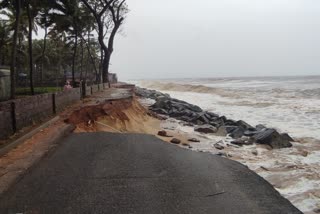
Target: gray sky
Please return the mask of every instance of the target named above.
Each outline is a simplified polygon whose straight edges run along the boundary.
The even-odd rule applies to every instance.
[[[320,0],[181,0],[127,0],[131,11],[123,28],[125,35],[117,37],[111,68],[113,72],[117,72],[121,79],[175,78],[200,77],[243,76],[296,75],[320,75]]]

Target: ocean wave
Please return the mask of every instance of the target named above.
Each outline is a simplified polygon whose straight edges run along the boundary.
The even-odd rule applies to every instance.
[[[312,98],[320,98],[320,88],[317,88],[313,89],[308,89],[300,91],[300,94],[305,97]]]
[[[169,82],[170,83],[156,82],[141,82],[141,86],[148,88],[156,89],[162,91],[171,91],[186,92],[203,93],[210,94],[214,94],[222,96],[236,98],[240,98],[242,94],[237,94],[230,90],[226,90],[221,88],[218,88],[210,87],[202,85],[182,84]]]
[[[196,93],[213,94],[225,97],[238,99],[251,97],[254,96],[258,96],[257,98],[261,99],[264,95],[270,96],[274,98],[291,98],[289,99],[298,98],[313,98],[320,99],[320,88],[310,89],[301,89],[273,88],[257,87],[253,89],[252,87],[247,88],[247,86],[234,88],[230,87],[215,87],[198,84],[191,84],[180,82],[170,82],[162,81],[164,82],[154,81],[142,81],[138,84],[143,87],[164,91],[190,92]]]

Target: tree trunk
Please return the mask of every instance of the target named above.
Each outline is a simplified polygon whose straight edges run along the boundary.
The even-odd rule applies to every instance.
[[[44,58],[46,49],[47,37],[48,32],[47,31],[47,27],[45,27],[44,30],[45,32],[43,42],[43,48],[41,58],[40,73],[40,83],[42,87],[43,79],[43,75],[44,71],[43,73],[44,67],[43,69],[44,65]]]
[[[11,88],[11,96],[10,94],[11,99],[15,99],[15,83],[16,77],[15,79],[16,71],[16,59],[17,49],[16,51],[17,45],[17,38],[19,31],[20,23],[21,5],[21,0],[15,0],[15,7],[16,11],[14,29],[13,39],[12,44],[11,63],[10,70]]]
[[[103,83],[108,83],[109,79],[108,81],[109,64],[110,60],[108,52],[106,54],[106,51],[104,51],[104,54],[102,66],[102,77]]]
[[[33,30],[32,23],[32,19],[30,9],[30,4],[28,1],[27,5],[27,9],[28,23],[29,24],[28,29],[28,42],[29,60],[29,65],[30,85],[31,95],[32,95],[36,94],[34,93],[33,76],[33,58],[32,41],[32,28]]]
[[[96,82],[99,83],[100,83],[100,78],[96,75],[98,75],[98,71],[96,67],[95,61],[90,49],[90,39],[88,35],[88,39],[87,37],[88,41],[89,42],[85,42],[85,38],[84,40],[83,36],[81,36],[82,41],[84,41],[87,49],[88,55],[94,68],[96,76]],[[89,69],[88,65],[87,68],[88,69]]]
[[[104,78],[107,78],[107,81],[110,88],[110,83],[108,77],[110,64],[111,58],[114,48],[114,42],[115,36],[121,24],[122,23],[116,23],[110,35],[108,43],[108,52],[106,53],[105,54],[103,66],[103,74],[105,74]]]
[[[76,30],[75,35],[75,39],[74,50],[73,57],[72,61],[73,59],[72,68],[72,81],[73,87],[76,87],[75,78],[75,65],[77,50],[78,38],[78,34]]]
[[[102,48],[100,48],[100,61],[99,72],[98,76],[99,74],[100,84],[102,80],[103,83],[102,73],[103,67],[104,52]]]
[[[82,80],[83,66],[84,52],[83,44],[83,40],[80,41],[81,55],[80,70],[80,80]]]

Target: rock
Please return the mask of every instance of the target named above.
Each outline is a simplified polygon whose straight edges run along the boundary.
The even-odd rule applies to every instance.
[[[192,111],[188,110],[184,110],[184,116],[190,117],[189,118],[193,116],[194,114]]]
[[[239,127],[235,126],[223,126],[225,125],[219,127],[217,132],[216,135],[221,136],[225,136],[233,131]]]
[[[233,120],[228,119],[228,120],[225,121],[225,125],[228,126],[237,126],[237,122]]]
[[[246,145],[245,141],[241,140],[242,139],[236,139],[238,140],[231,141],[231,144],[237,145],[243,147],[241,146]]]
[[[172,98],[171,101],[173,106],[177,107],[179,109],[187,109],[194,112],[203,112],[203,110],[198,106],[187,103],[187,102]]]
[[[259,131],[261,131],[267,128],[263,125],[261,124],[260,124],[256,126],[256,130]]]
[[[253,150],[251,153],[256,156],[258,155],[258,151],[257,150]]]
[[[240,126],[246,130],[251,129],[255,129],[253,127],[244,121],[242,120],[240,120],[236,122],[238,126]]]
[[[203,114],[201,114],[197,120],[199,120],[204,123],[207,124],[209,124],[211,122],[209,121],[210,117],[209,119],[205,116],[204,112]]]
[[[151,110],[159,114],[168,115],[168,111],[167,111],[164,109],[154,108],[156,109],[153,109]]]
[[[312,211],[315,213],[320,213],[320,208],[316,208]]]
[[[170,97],[161,95],[157,97],[156,98],[156,102],[163,102],[170,99]]]
[[[146,88],[135,87],[135,94],[138,96],[151,99],[156,99],[160,97],[166,97],[170,98],[171,97],[167,94],[164,94],[160,92],[154,90],[144,89]]]
[[[216,155],[223,157],[228,157],[228,154],[225,152],[218,152]]]
[[[173,138],[170,142],[174,144],[180,144],[181,142],[182,141],[176,138]]]
[[[172,118],[173,117],[175,118],[183,116],[185,113],[184,112],[179,110],[175,108],[173,110],[172,108],[172,112],[171,110],[169,114]]]
[[[222,116],[217,119],[222,122],[224,125],[225,121],[227,121],[227,118],[224,116]]]
[[[215,133],[217,132],[217,128],[214,127],[210,125],[201,125],[203,126],[199,126],[195,127],[195,128],[194,130],[198,132],[207,134],[210,133]]]
[[[223,150],[224,149],[224,145],[223,147],[220,143],[216,143],[215,142],[214,147],[219,150]]]
[[[196,138],[192,138],[187,140],[190,142],[196,142],[194,143],[200,142],[200,140]]]
[[[246,136],[251,137],[261,132],[262,131],[254,131],[248,130],[243,133],[245,137]]]
[[[266,130],[259,133],[253,136],[254,140],[255,138],[256,143],[262,144],[266,144],[270,146],[274,149],[276,149],[292,147],[292,144],[289,142],[290,141],[278,133],[275,129],[266,129]]]
[[[222,125],[217,122],[210,121],[210,123],[209,124],[217,128],[221,126]]]
[[[168,135],[166,131],[162,130],[163,131],[159,131],[158,134],[159,136],[166,137],[173,137],[169,135]]]
[[[307,157],[309,154],[309,152],[304,150],[303,151],[302,150],[300,154],[304,157]]]
[[[241,138],[244,134],[245,131],[243,127],[242,128],[241,126],[237,128],[232,131],[230,135],[231,137],[237,139],[237,138]]]
[[[295,140],[288,134],[286,133],[282,133],[284,134],[281,134],[284,139],[286,139],[291,142],[295,142]]]
[[[190,122],[190,117],[189,117],[185,115],[183,116],[176,118],[178,119],[186,122]]]
[[[167,136],[167,132],[163,130],[161,131],[159,131],[158,134],[160,136],[166,137]]]
[[[216,133],[217,136],[227,136],[228,134],[228,133],[225,127],[224,126],[220,126],[218,129],[218,131]]]
[[[183,146],[190,147],[190,144],[186,143],[182,143]]]
[[[219,118],[219,115],[211,112],[207,112],[206,110],[205,114],[206,112],[207,116],[208,114],[211,119],[215,119]]]

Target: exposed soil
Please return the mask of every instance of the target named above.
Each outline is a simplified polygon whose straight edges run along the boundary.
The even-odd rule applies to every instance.
[[[180,132],[176,130],[165,130],[171,137],[163,137],[157,135],[158,131],[162,130],[162,127],[166,125],[166,121],[162,120],[162,118],[148,111],[145,107],[141,105],[137,98],[127,99],[108,101],[101,103],[87,105],[75,110],[64,120],[69,123],[73,124],[77,127],[74,132],[78,133],[85,132],[105,132],[128,133],[141,133],[154,135],[163,140],[169,142],[174,138],[181,140],[181,145],[188,145],[188,138],[192,137]]]

